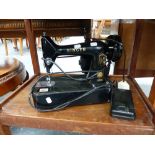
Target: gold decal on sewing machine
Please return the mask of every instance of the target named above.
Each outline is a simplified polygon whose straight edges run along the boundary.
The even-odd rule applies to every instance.
[[[86,50],[86,48],[69,48],[71,49],[67,49],[67,52],[71,53],[70,52],[72,53],[77,52],[85,52]]]
[[[101,53],[99,55],[99,65],[104,66],[106,63],[106,58],[107,58],[105,54]]]

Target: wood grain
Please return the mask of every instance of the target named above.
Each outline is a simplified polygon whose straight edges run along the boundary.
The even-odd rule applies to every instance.
[[[3,134],[8,135],[12,134],[11,133],[10,128],[9,130],[9,126],[4,125],[0,124],[0,135],[5,135]]]
[[[13,90],[16,89],[17,86],[21,84],[25,81],[27,77],[27,73],[24,66],[21,62],[14,58],[5,57],[1,57],[0,66],[0,96],[4,95],[5,93],[9,93],[8,92]]]
[[[130,58],[131,60],[131,55],[133,48],[135,34],[135,30],[136,24],[134,23],[120,23],[119,26],[119,34],[121,37],[123,45],[124,51],[126,55],[126,59],[125,64],[126,71],[125,73],[127,74],[129,66]],[[124,57],[124,53],[122,55],[122,56],[118,62],[117,61],[114,69],[114,73],[117,74],[123,74],[123,69]]]
[[[136,72],[134,74],[135,77],[145,77],[154,76],[155,74],[155,52],[154,54],[155,48],[155,20],[144,20],[143,26],[139,26],[138,30],[137,32],[142,36],[141,37],[141,39],[135,39],[137,40],[137,44],[136,41],[134,44],[135,28],[136,23],[120,23],[119,32],[120,36],[121,36],[126,53],[126,74],[129,67],[131,57],[134,59],[134,64],[131,70],[132,72]],[[123,72],[123,55],[120,60],[116,63],[115,68],[115,74],[122,74]],[[133,44],[135,49],[134,55],[135,53],[137,57],[133,56],[135,57],[130,56],[132,55]],[[136,60],[137,58],[137,62],[135,62]],[[142,31],[140,32],[138,32],[138,31]]]
[[[40,70],[38,58],[37,51],[36,47],[35,40],[34,32],[33,32],[31,20],[24,20],[25,24],[26,34],[27,34],[27,38],[29,42],[30,51],[32,64],[33,64],[34,74],[38,74],[36,75],[40,74]]]
[[[89,19],[33,19],[32,22],[32,26],[34,31],[35,37],[39,37],[42,36],[43,32],[45,32],[50,36],[55,37],[74,36],[85,36],[85,38],[89,38],[91,37],[91,33],[92,21]],[[23,37],[26,37],[26,32],[25,28],[24,19],[0,19],[0,37],[3,38]]]
[[[143,31],[141,38],[141,40],[140,44],[138,57],[137,61],[137,65],[136,68],[142,70],[140,69],[151,71],[155,70],[155,60],[154,62],[155,58],[155,19],[153,22],[149,20],[145,20],[144,22]],[[143,76],[147,76],[145,73]]]
[[[155,125],[155,110],[153,106],[149,100],[141,89],[140,87],[134,78],[130,78],[138,92],[142,95],[141,96],[143,99],[146,105],[149,109],[149,110],[152,114],[153,119],[152,117],[152,119]]]
[[[2,110],[0,114],[0,120],[2,124],[12,126],[10,125],[17,126],[37,128],[48,129],[67,131],[77,132],[89,134],[153,134],[154,129],[154,125],[152,121],[152,115],[151,113],[145,104],[144,100],[134,86],[131,80],[128,79],[129,84],[130,82],[134,102],[136,110],[136,116],[137,114],[136,120],[132,121],[113,118],[109,115],[110,108],[110,104],[108,103],[92,105],[82,106],[71,107],[65,110],[58,111],[54,112],[50,112],[42,113],[37,111],[30,106],[28,102],[28,95],[32,86],[37,78],[34,78],[30,83],[26,85],[17,93],[8,99],[6,103],[3,105]],[[119,75],[112,78],[119,80],[120,79]]]
[[[155,78],[154,76],[153,82],[151,87],[150,96],[149,94],[149,99],[155,110]]]
[[[155,75],[155,69],[136,69],[135,73],[135,77],[154,77]],[[116,69],[115,72],[116,70],[116,75],[122,75],[123,71],[123,69]],[[125,71],[126,75],[128,71],[126,68]]]
[[[142,34],[143,30],[144,22],[143,20],[136,20],[136,23],[135,36],[134,42],[133,49],[131,57],[131,59],[128,73],[129,73],[130,76],[134,77],[135,75],[137,62],[139,51],[141,39]]]

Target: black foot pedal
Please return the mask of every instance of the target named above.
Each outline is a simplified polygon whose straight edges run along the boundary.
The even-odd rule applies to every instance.
[[[134,120],[136,116],[133,102],[132,97],[131,91],[130,90],[118,89],[114,89],[112,95],[112,99],[111,114],[114,118],[115,117],[121,118]]]

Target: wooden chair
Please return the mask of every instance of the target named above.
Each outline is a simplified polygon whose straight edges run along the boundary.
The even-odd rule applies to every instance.
[[[97,24],[93,31],[93,38],[103,39],[102,34],[103,28],[109,29],[110,31],[111,25],[111,20],[105,20],[101,19],[103,20],[94,20],[93,22],[95,23],[96,21]]]
[[[20,46],[20,49],[19,49],[21,57],[23,54],[23,38],[18,38]],[[5,47],[6,56],[10,55],[9,54],[7,42],[7,39],[5,38],[3,38],[4,47]],[[11,38],[13,45],[13,46],[18,52],[17,42],[17,38],[13,38],[12,40]]]
[[[121,120],[116,118],[112,118],[109,114],[110,104],[107,103],[88,106],[78,106],[66,109],[61,111],[42,113],[38,112],[34,109],[28,104],[28,95],[31,88],[33,84],[41,73],[40,72],[38,60],[35,43],[35,36],[37,32],[32,25],[32,22],[29,20],[25,20],[25,26],[28,39],[29,39],[31,56],[35,75],[23,85],[16,90],[13,94],[3,101],[1,105],[0,120],[1,124],[0,126],[0,130],[2,134],[10,134],[9,126],[18,126],[36,128],[59,130],[77,132],[89,134],[154,134],[155,112],[146,96],[144,94],[132,76],[132,72],[130,71],[126,78],[130,85],[136,110],[136,120],[132,121],[125,120]],[[76,32],[72,31],[55,31],[52,29],[48,33],[55,35],[70,35]],[[117,80],[121,80],[121,76],[114,75],[110,78]],[[134,60],[132,57],[131,66],[134,66]],[[136,35],[140,35],[138,29],[136,29]],[[91,25],[86,25],[89,27]],[[90,34],[88,30],[88,34]],[[59,32],[63,32],[62,34]]]

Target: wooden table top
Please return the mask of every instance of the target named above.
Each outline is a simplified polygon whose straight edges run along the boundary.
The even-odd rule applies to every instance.
[[[89,19],[32,19],[31,22],[32,20],[33,33],[34,31],[35,36],[40,37],[45,31],[47,34],[47,35],[55,37],[56,36],[62,36],[60,37],[69,36],[79,36],[88,35],[89,39],[91,35],[91,20]],[[26,33],[24,19],[0,19],[0,37],[3,38],[23,37],[26,37],[27,35]]]
[[[9,73],[15,70],[19,67],[19,61],[17,59],[9,57],[1,57],[0,64],[0,78],[3,74],[4,77],[4,75]]]
[[[28,76],[26,72],[25,66],[18,60],[14,58],[10,57],[1,57],[0,62],[0,96],[1,96],[17,88],[17,86],[23,83],[23,81],[25,81]]]
[[[108,103],[92,105],[80,106],[71,107],[65,110],[58,111],[52,112],[46,112],[42,113],[37,111],[30,106],[28,102],[28,96],[31,88],[37,78],[36,77],[24,85],[20,91],[16,93],[13,97],[7,100],[6,104],[2,107],[2,111],[0,114],[2,123],[8,125],[27,127],[38,128],[43,128],[48,129],[68,131],[84,133],[89,134],[153,134],[154,126],[152,122],[152,116],[138,92],[135,88],[132,82],[129,79],[128,81],[131,87],[134,102],[136,111],[136,119],[133,121],[129,120],[125,120],[111,117],[109,114],[110,110],[110,104]]]

